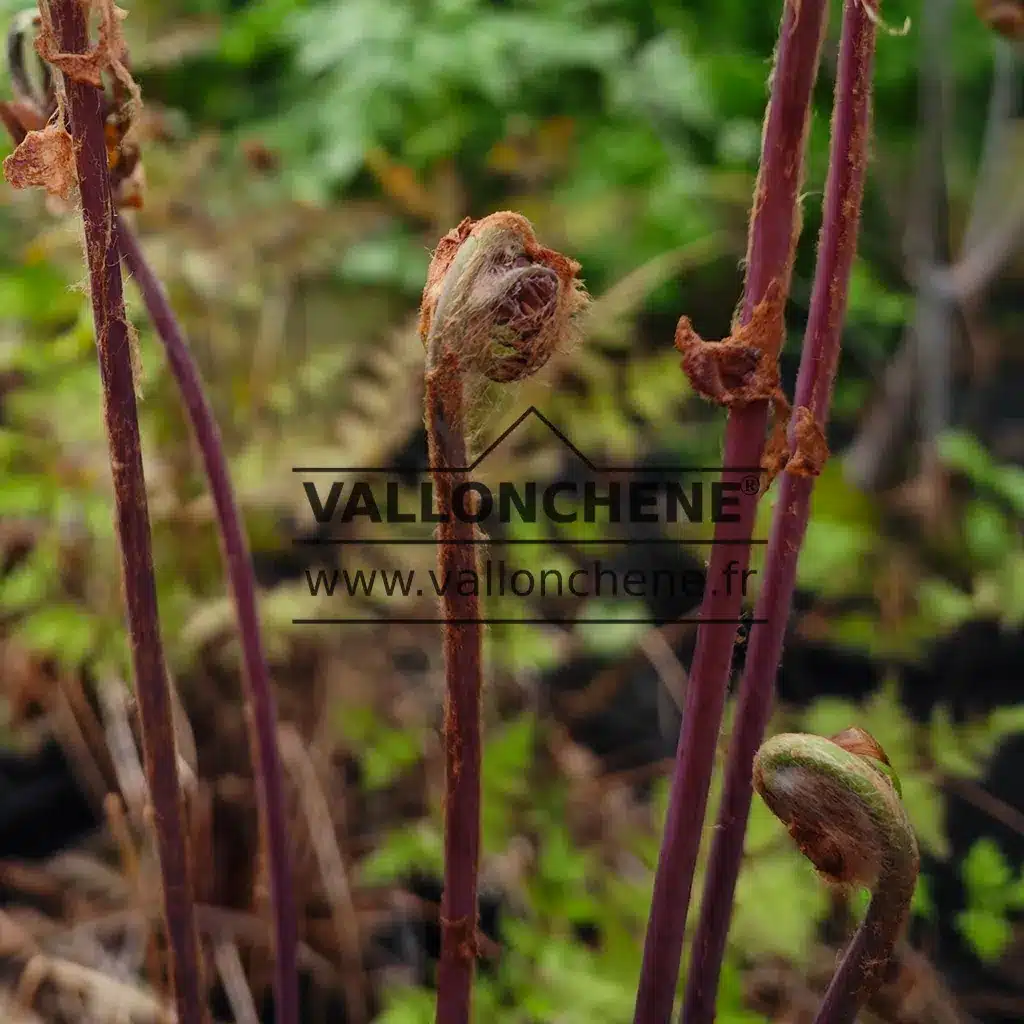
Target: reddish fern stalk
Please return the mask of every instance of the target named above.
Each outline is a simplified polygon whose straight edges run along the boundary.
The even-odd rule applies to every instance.
[[[476,935],[478,913],[477,888],[481,818],[480,776],[482,753],[480,706],[482,686],[482,623],[477,591],[459,594],[457,590],[444,598],[444,657],[446,680],[444,735],[446,761],[444,868],[444,886],[441,905],[442,947],[437,979],[437,1021],[441,1024],[469,1024],[472,981],[477,950]],[[449,519],[438,528],[438,578],[453,581],[477,570],[474,525],[452,518],[453,490],[467,482],[468,448],[462,428],[462,385],[449,355],[436,362],[428,358],[426,393],[430,461],[434,471],[439,511]]]
[[[683,1017],[687,1024],[711,1024],[715,1017],[715,996],[743,849],[743,841],[752,795],[751,770],[770,715],[778,666],[796,579],[798,553],[805,537],[814,482],[828,455],[824,434],[840,350],[851,270],[856,250],[870,126],[871,76],[876,32],[876,11],[867,9],[867,0],[846,0],[832,127],[832,142],[816,273],[789,434],[792,456],[782,479],[770,535],[763,585],[754,616],[765,621],[753,627],[739,694],[735,724],[727,762],[725,784],[687,980]]]
[[[207,400],[200,375],[162,285],[148,263],[135,235],[123,220],[117,219],[117,241],[123,258],[142,295],[148,313],[161,340],[196,439],[214,503],[221,546],[236,609],[248,695],[247,723],[268,868],[270,901],[275,935],[275,1019],[282,1024],[299,1024],[299,1002],[297,967],[297,920],[283,792],[281,761],[276,739],[277,715],[263,646],[257,607],[255,578],[245,532],[235,498],[218,425]]]
[[[143,737],[143,752],[163,884],[163,903],[171,955],[171,973],[180,1024],[199,1024],[207,1018],[182,796],[179,784],[170,692],[159,626],[156,590],[131,353],[133,344],[125,311],[104,129],[102,90],[71,73],[63,73],[66,111],[76,165],[103,398],[103,407],[114,487],[117,529],[122,557],[122,573],[136,692]],[[77,0],[50,0],[43,12],[50,41],[61,55],[82,55],[90,51],[85,6]]]
[[[824,0],[785,0],[750,225],[744,299],[732,343],[719,349],[688,337],[688,322],[681,322],[686,369],[698,390],[732,408],[725,433],[724,467],[757,467],[764,452],[769,400],[758,387],[752,396],[738,393],[751,384],[771,383],[784,333],[782,313],[788,293],[799,226],[798,207],[812,89],[816,78],[828,6]],[[701,617],[709,621],[701,625],[686,700],[646,939],[635,1013],[635,1024],[667,1024],[672,1014],[692,887],[736,635],[742,595],[740,588],[715,586],[713,581],[723,579],[730,562],[747,569],[757,497],[740,492],[739,522],[717,526]],[[722,479],[741,484],[741,474],[725,468]],[[743,330],[759,327],[746,346]],[[732,356],[747,366],[728,366],[726,358]]]

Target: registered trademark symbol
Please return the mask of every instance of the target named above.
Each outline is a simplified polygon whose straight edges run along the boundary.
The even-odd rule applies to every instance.
[[[742,491],[747,495],[753,495],[759,492],[760,486],[760,481],[758,476],[754,475],[749,475],[744,477],[741,483]]]

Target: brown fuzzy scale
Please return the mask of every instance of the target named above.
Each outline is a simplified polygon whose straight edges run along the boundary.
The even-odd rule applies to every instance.
[[[875,738],[863,728],[856,726],[852,726],[831,736],[830,740],[849,752],[877,760],[891,767],[891,763],[884,750]]]
[[[524,255],[516,258],[515,271],[529,267],[529,273],[520,274],[510,285],[496,308],[492,333],[492,349],[482,371],[492,382],[505,383],[521,379],[534,373],[550,358],[556,337],[544,329],[556,311],[560,280],[549,267],[531,266]]]
[[[792,417],[792,429],[795,443],[792,454],[785,466],[786,472],[796,476],[813,477],[820,475],[829,457],[830,453],[824,431],[808,407],[800,406],[794,410]]]

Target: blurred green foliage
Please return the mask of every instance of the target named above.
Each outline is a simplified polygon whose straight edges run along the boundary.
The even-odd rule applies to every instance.
[[[997,845],[983,838],[974,845],[963,865],[963,878],[967,889],[968,909],[960,914],[957,922],[959,928],[983,960],[996,961],[1012,941],[1012,927],[1007,916],[1012,911],[1024,911],[1024,871],[1015,877]]]

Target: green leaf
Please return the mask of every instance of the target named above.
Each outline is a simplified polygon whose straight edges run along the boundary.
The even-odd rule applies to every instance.
[[[998,898],[1000,893],[1009,885],[1012,879],[1011,869],[995,841],[986,837],[975,841],[962,865],[962,874],[968,893],[969,902],[973,904],[978,901],[985,902],[993,898],[996,905],[1003,905],[1003,901]]]
[[[984,730],[984,740],[978,752],[983,756],[990,756],[1004,739],[1019,732],[1024,732],[1024,702],[1012,706],[1000,707],[991,712],[987,719]]]
[[[935,576],[919,581],[917,598],[922,614],[934,621],[942,632],[954,628],[971,617],[974,611],[974,596],[962,592],[946,581]]]
[[[802,729],[807,732],[825,736],[833,735],[855,724],[859,724],[864,716],[864,710],[862,706],[848,700],[832,697],[818,697],[802,716]]]
[[[938,912],[933,897],[929,880],[926,876],[919,875],[912,900],[912,912],[931,922],[936,922],[938,918]]]
[[[383,842],[359,864],[358,875],[368,885],[395,882],[414,873],[436,873],[439,877],[443,871],[443,843],[441,835],[430,823],[424,822],[412,827],[405,826],[392,831]]]
[[[1001,465],[995,468],[993,476],[993,483],[998,493],[1011,504],[1018,515],[1024,516],[1024,469],[1014,465]]]
[[[632,68],[614,79],[613,104],[627,108],[631,112],[637,112],[651,119],[670,118],[674,121],[704,127],[714,127],[714,110],[707,94],[707,83],[698,65],[683,49],[678,35],[666,33],[657,37],[639,51]],[[666,90],[663,84],[668,81],[674,82],[674,89]]]
[[[364,783],[371,791],[386,788],[422,757],[422,744],[414,731],[388,727],[370,706],[344,705],[339,702],[332,709],[334,723],[339,735],[344,737],[359,758],[364,775]]]
[[[585,854],[574,846],[564,825],[552,823],[550,830],[545,837],[538,866],[541,878],[546,882],[566,886],[582,883],[586,880],[587,866]]]
[[[526,670],[533,672],[543,672],[559,664],[564,656],[560,631],[550,627],[518,623],[511,626],[493,625],[484,636],[495,664],[511,672]]]
[[[1008,911],[1024,907],[1024,873],[1015,879],[1010,865],[994,840],[984,837],[973,844],[962,864],[961,872],[967,893],[967,909],[957,917],[957,927],[973,947],[981,959],[992,961],[1000,957],[1012,939],[1013,929],[1007,918]]]
[[[715,1021],[719,1024],[767,1024],[767,1018],[746,1008],[747,996],[744,973],[735,962],[728,959],[722,964],[715,1009]]]
[[[342,278],[355,284],[368,285],[393,285],[406,292],[417,293],[422,290],[428,263],[428,255],[423,248],[405,235],[395,234],[364,239],[351,247],[345,252],[340,269]],[[361,161],[362,154],[361,149],[358,155]]]
[[[985,910],[968,909],[957,915],[956,924],[958,929],[981,959],[990,962],[998,961],[1012,940],[1012,929],[1005,917]]]
[[[614,1024],[628,1018],[632,1011],[635,998],[635,984],[612,978],[600,969],[592,952],[576,944],[556,939],[547,943],[541,948],[538,967],[541,984],[549,991],[555,1006],[560,1007],[556,1017],[567,1024]]]
[[[815,873],[813,867],[796,851],[787,847],[777,853],[765,854],[748,860],[739,879],[729,940],[749,956],[776,955],[790,958],[797,963],[803,962],[812,948],[815,930],[827,907],[827,890]]]
[[[989,488],[1011,504],[1019,515],[1024,515],[1024,470],[1017,466],[1001,465],[995,462],[988,451],[975,437],[964,431],[948,431],[938,440],[938,453],[943,462],[962,473],[978,485]]]
[[[1014,883],[1007,888],[1006,897],[1006,905],[1007,909],[1018,910],[1024,910],[1024,872],[1022,872],[1021,877]]]
[[[92,651],[99,635],[98,622],[92,615],[77,606],[55,604],[36,611],[25,617],[15,629],[22,642],[31,649],[57,658],[61,664],[69,668],[80,666]]]
[[[865,716],[860,724],[879,742],[893,766],[897,766],[902,776],[904,770],[909,770],[914,760],[914,737],[916,730],[915,724],[901,704],[897,678],[891,675],[880,690],[872,696],[865,709]]]
[[[930,723],[930,752],[935,764],[940,770],[949,774],[965,778],[977,778],[983,773],[984,767],[968,750],[962,738],[962,730],[958,730],[953,722],[950,710],[945,705],[938,705],[934,711]]]
[[[1014,539],[1003,514],[990,503],[976,500],[970,503],[965,513],[963,526],[966,543],[971,556],[983,565],[997,565],[1013,547]]]
[[[0,581],[0,607],[6,612],[22,611],[41,604],[50,593],[57,580],[57,559],[53,544],[42,543],[34,549],[25,561]]]
[[[975,437],[964,431],[952,430],[946,432],[938,439],[937,450],[940,459],[949,467],[959,471],[973,480],[980,483],[990,482],[993,465],[989,453]]]
[[[903,772],[901,776],[903,793],[902,800],[910,820],[921,846],[941,858],[949,857],[949,844],[946,832],[945,811],[945,803],[941,790],[926,777],[920,774]]]
[[[415,732],[397,729],[382,729],[375,734],[371,745],[364,750],[360,761],[364,772],[364,783],[370,791],[383,789],[390,785],[407,769],[414,765],[422,757],[422,747]]]
[[[484,747],[482,770],[482,823],[484,852],[500,852],[507,844],[516,820],[515,812],[529,794],[529,769],[532,761],[536,719],[533,714],[525,714],[492,735],[488,734]]]
[[[58,490],[53,482],[40,475],[6,474],[0,489],[0,516],[13,518],[24,517],[36,517],[46,512],[50,507]]]
[[[873,533],[855,526],[833,521],[811,519],[799,557],[798,572],[801,586],[820,592],[823,596],[845,594],[863,589],[862,583],[867,562],[876,545],[876,538]]]
[[[432,989],[418,988],[407,988],[399,990],[384,988],[385,1010],[376,1018],[377,1024],[433,1024],[436,1008],[436,994]]]
[[[497,732],[488,734],[483,755],[482,782],[485,795],[494,800],[514,798],[527,795],[529,791],[528,770],[532,761],[536,729],[536,717],[530,712],[505,725]]]
[[[849,288],[848,308],[851,322],[857,320],[888,327],[903,327],[909,318],[913,301],[910,295],[893,291],[880,282],[874,274],[870,263],[862,257],[858,257],[853,265]]]
[[[1018,630],[1024,626],[1024,552],[1016,551],[1009,553],[997,568],[999,579],[999,596],[1002,607],[1002,620],[1009,629]]]

